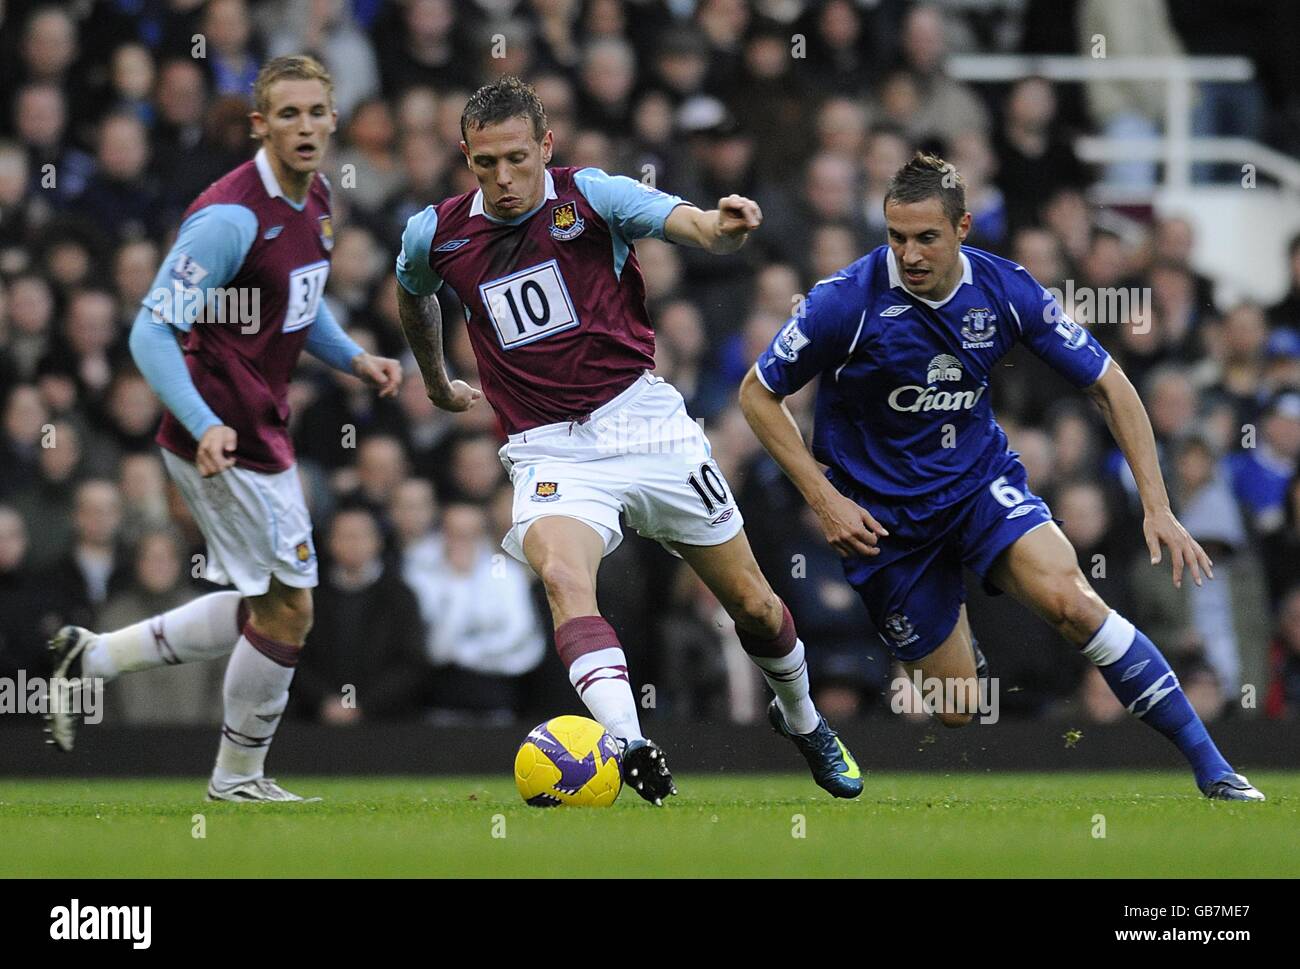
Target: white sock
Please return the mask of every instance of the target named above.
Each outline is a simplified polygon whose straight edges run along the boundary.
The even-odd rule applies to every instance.
[[[642,739],[636,704],[628,678],[626,656],[620,647],[608,647],[580,655],[569,668],[569,678],[593,717],[603,725],[612,736],[627,740]]]
[[[226,788],[238,783],[262,777],[266,755],[282,714],[287,705],[289,689],[295,667],[282,665],[257,650],[245,635],[238,640],[227,667],[223,689],[224,713],[222,735],[212,779],[218,787]]]
[[[169,611],[115,631],[100,634],[86,648],[82,657],[82,674],[110,681],[121,674],[162,666],[218,658],[229,655],[242,633],[237,623],[242,597],[238,591],[223,591],[206,595]]]
[[[811,698],[804,645],[801,640],[796,639],[794,647],[786,656],[773,658],[751,655],[751,659],[761,670],[769,686],[776,695],[778,706],[788,725],[796,734],[809,734],[817,727],[820,717]]]
[[[1108,617],[1091,640],[1081,650],[1084,656],[1098,666],[1108,666],[1122,659],[1132,645],[1135,639],[1135,627],[1115,610],[1111,610]]]

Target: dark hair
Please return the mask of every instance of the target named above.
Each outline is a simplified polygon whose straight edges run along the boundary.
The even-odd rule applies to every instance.
[[[493,82],[478,89],[468,100],[461,116],[462,139],[468,142],[468,130],[472,127],[480,130],[489,125],[499,123],[514,117],[526,117],[531,123],[535,139],[540,141],[545,134],[547,123],[545,109],[533,86],[512,75],[505,75]]]
[[[935,155],[919,152],[890,179],[883,203],[884,208],[891,202],[906,204],[916,203],[932,197],[939,197],[945,215],[953,225],[957,226],[966,210],[965,182],[952,164]]]

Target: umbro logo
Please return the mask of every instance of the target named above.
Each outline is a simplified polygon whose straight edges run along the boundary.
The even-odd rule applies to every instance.
[[[448,252],[453,251],[467,244],[470,240],[466,238],[464,239],[453,239],[437,247],[434,252]]]
[[[1121,682],[1125,682],[1137,676],[1148,664],[1150,660],[1143,660],[1125,670],[1121,678]]]
[[[897,304],[889,307],[880,313],[880,317],[891,317],[898,316],[912,307],[908,304]]]
[[[284,226],[282,225],[278,225],[267,229],[263,236],[264,240],[270,241],[279,236],[283,230]]]

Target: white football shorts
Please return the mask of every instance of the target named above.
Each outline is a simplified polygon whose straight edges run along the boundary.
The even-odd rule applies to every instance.
[[[721,545],[742,531],[743,519],[727,483],[711,455],[711,447],[701,428],[688,414],[681,394],[662,379],[647,372],[619,395],[592,413],[585,421],[550,424],[511,436],[499,453],[514,486],[513,525],[501,543],[504,551],[524,562],[523,541],[530,524],[546,516],[569,516],[591,525],[604,539],[606,556],[621,543],[620,513],[641,536],[664,543],[704,546]]]
[[[268,591],[272,574],[286,586],[311,589],[318,584],[316,553],[312,539],[312,529],[296,465],[284,471],[270,474],[235,467],[205,479],[194,465],[163,448],[163,460],[169,474],[178,487],[207,542],[207,555],[202,577],[222,585],[233,584],[243,596],[260,596]]]

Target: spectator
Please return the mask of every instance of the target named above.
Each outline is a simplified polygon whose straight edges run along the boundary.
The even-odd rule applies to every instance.
[[[131,724],[212,724],[220,722],[225,658],[138,671],[117,679],[106,687],[106,702],[113,722]],[[135,547],[132,581],[105,603],[98,616],[98,629],[121,629],[185,604],[197,595],[189,581],[178,534],[166,525],[142,532]]]
[[[469,716],[479,721],[511,720],[523,704],[522,677],[542,661],[546,644],[530,595],[528,578],[523,566],[495,550],[486,533],[487,517],[479,506],[453,502],[443,512],[439,556],[426,564],[408,566],[403,573],[407,583],[416,591],[428,631],[424,649],[435,670],[431,702],[435,717],[443,722]]]
[[[334,81],[334,102],[342,121],[346,122],[359,104],[378,93],[380,80],[375,51],[357,23],[347,0],[279,0],[274,6],[279,8],[278,17],[267,17],[273,25],[266,35],[270,38],[268,53],[270,57],[309,52],[331,70]]]
[[[1282,600],[1278,613],[1276,630],[1270,645],[1270,659],[1271,673],[1265,703],[1265,714],[1272,719],[1293,719],[1300,715],[1300,585],[1289,590]]]
[[[1228,462],[1233,492],[1245,510],[1253,530],[1258,535],[1267,535],[1283,525],[1286,488],[1289,480],[1295,474],[1300,456],[1300,393],[1287,392],[1275,398],[1264,413],[1255,445],[1228,456]]]
[[[75,490],[73,512],[74,537],[71,549],[46,571],[42,581],[51,594],[52,610],[57,617],[55,628],[71,624],[96,629],[98,612],[111,595],[121,590],[128,581],[129,566],[121,552],[118,541],[122,515],[120,494],[111,481],[92,479],[80,483]]]
[[[322,571],[320,586],[315,596],[315,619],[297,668],[291,702],[297,714],[334,725],[348,725],[412,715],[428,687],[428,669],[419,652],[425,633],[417,599],[397,573],[385,567],[382,557],[382,538],[376,518],[364,508],[356,507],[340,509],[327,527],[330,564]]]
[[[12,507],[0,505],[0,677],[16,677],[19,672],[25,670],[31,675],[43,673],[46,667],[45,637],[50,633],[42,624],[42,612],[48,601],[48,594],[27,562],[28,535],[23,516]]]
[[[1040,224],[1039,206],[1056,192],[1079,187],[1086,183],[1085,172],[1056,124],[1057,102],[1051,83],[1041,78],[1026,78],[1014,84],[1005,102],[1004,117],[995,137],[994,149],[998,162],[994,182],[1006,200],[1008,231]]]
[[[944,16],[936,6],[920,5],[909,10],[903,21],[902,50],[904,64],[915,87],[917,102],[915,112],[912,116],[912,128],[923,136],[951,143],[959,134],[969,130],[987,132],[989,128],[987,111],[983,103],[967,88],[947,75],[944,70],[947,49]]]

